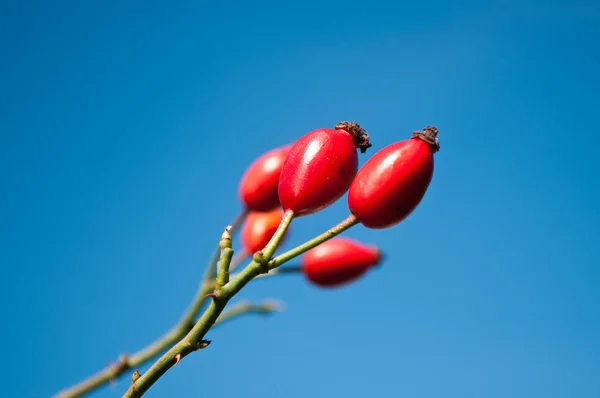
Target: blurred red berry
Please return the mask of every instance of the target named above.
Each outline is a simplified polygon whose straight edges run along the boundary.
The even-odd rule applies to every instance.
[[[434,169],[434,153],[439,150],[439,143],[437,137],[438,130],[434,127],[428,127],[421,131],[414,132],[412,138],[387,146],[372,156],[358,172],[350,187],[348,195],[348,207],[352,214],[366,227],[374,229],[380,229],[390,227],[404,220],[418,205],[424,196],[431,181]]]
[[[284,210],[292,210],[297,217],[312,214],[329,206],[339,199],[348,189],[357,171],[358,165],[357,147],[364,153],[370,145],[368,136],[364,130],[356,123],[343,122],[338,124],[334,129],[328,128],[317,129],[308,133],[299,139],[291,148],[283,164],[279,181],[278,193],[281,204]]]
[[[251,254],[263,249],[276,231],[282,219],[283,213],[280,208],[276,208],[267,212],[250,212],[245,221],[241,233],[242,245],[247,254]]]
[[[268,211],[279,206],[278,185],[281,169],[284,161],[291,147],[291,144],[285,146],[279,147],[265,153],[256,159],[248,168],[242,177],[239,186],[239,196],[244,205],[247,210],[256,211]]]
[[[314,284],[323,287],[330,287],[341,286],[359,278],[364,274],[372,267],[378,264],[382,258],[382,254],[375,246],[369,246],[349,238],[341,237],[336,237],[306,252],[301,262],[303,273],[308,280]]]

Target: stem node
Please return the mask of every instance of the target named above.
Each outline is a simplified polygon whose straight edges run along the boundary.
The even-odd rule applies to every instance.
[[[141,374],[137,368],[132,375],[132,383],[135,383],[141,376]]]
[[[257,251],[253,256],[253,261],[257,263],[262,265],[268,263],[268,259],[266,258],[265,257],[262,251]]]
[[[217,290],[215,290],[212,292],[205,295],[205,297],[210,297],[215,301],[220,301],[223,297],[223,295],[221,289]],[[193,329],[193,326],[192,327]]]
[[[269,269],[269,263],[270,259],[266,257],[265,256],[263,252],[264,251],[257,251],[253,256],[253,261],[259,266],[261,273],[265,274],[268,273]]]

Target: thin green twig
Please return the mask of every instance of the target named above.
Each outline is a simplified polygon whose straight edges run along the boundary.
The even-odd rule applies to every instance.
[[[229,234],[230,227],[227,227],[221,237],[219,244],[220,249],[221,253],[220,255],[220,259],[217,264],[217,274],[215,284],[215,290],[217,291],[221,290],[224,285],[228,283],[229,279],[229,269],[231,261],[233,257],[232,241],[230,233]]]
[[[318,236],[288,251],[277,256],[270,261],[268,265],[269,270],[274,269],[286,262],[300,255],[326,241],[336,236],[360,222],[358,220],[354,215],[350,215],[343,221],[334,227]]]
[[[151,366],[145,374],[132,383],[130,387],[123,396],[123,398],[141,397],[158,379],[174,365],[180,362],[180,360],[194,351],[203,348],[202,344],[204,337],[221,314],[229,300],[254,278],[261,274],[278,267],[285,262],[338,235],[359,222],[353,214],[336,226],[315,238],[269,261],[294,217],[292,212],[286,212],[278,230],[262,252],[262,255],[255,255],[253,261],[249,264],[226,284],[213,299],[199,320],[186,336],[169,350]]]
[[[204,277],[192,301],[178,322],[169,331],[147,346],[132,355],[123,354],[118,358],[117,362],[101,370],[82,381],[56,394],[54,398],[75,398],[86,394],[119,377],[129,370],[140,366],[152,359],[163,352],[186,335],[192,328],[198,315],[208,299],[206,295],[212,291],[215,283],[216,267],[221,251],[218,245],[207,265]],[[244,209],[233,221],[229,232],[232,236],[239,228],[249,213]]]
[[[213,328],[245,314],[270,314],[274,312],[279,312],[283,311],[283,305],[279,302],[273,300],[270,300],[257,304],[245,301],[240,302],[222,312],[215,322]]]

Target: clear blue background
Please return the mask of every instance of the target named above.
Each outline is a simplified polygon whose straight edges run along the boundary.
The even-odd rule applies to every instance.
[[[583,398],[600,396],[600,311],[598,151],[600,8],[595,1],[417,2],[157,2],[8,1],[0,5],[0,106],[1,230],[2,397],[47,397],[116,359],[119,353],[137,350],[168,329],[177,320],[193,294],[206,261],[224,227],[240,209],[236,185],[246,166],[265,150],[294,140],[308,131],[349,119],[357,121],[371,132],[374,152],[431,123],[440,128],[441,151],[436,156],[435,176],[423,202],[406,221],[389,230],[373,231],[358,226],[345,235],[378,245],[389,254],[386,263],[356,284],[333,291],[316,290],[298,276],[253,282],[238,298],[278,298],[286,303],[286,312],[269,317],[249,316],[210,332],[211,348],[188,357],[151,388],[147,397],[237,396],[242,397],[549,397]],[[296,221],[287,248],[340,221],[347,215],[345,199],[317,215]],[[92,397],[120,397],[129,384],[129,373],[114,386],[100,389]]]

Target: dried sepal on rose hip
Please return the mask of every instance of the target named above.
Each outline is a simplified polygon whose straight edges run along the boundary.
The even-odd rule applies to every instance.
[[[263,249],[265,247],[276,231],[283,217],[283,212],[279,207],[266,212],[250,212],[244,222],[241,233],[241,240],[243,249],[247,254],[251,254]]]
[[[239,189],[239,196],[245,208],[249,211],[268,211],[279,206],[278,185],[281,169],[284,161],[292,145],[289,144],[270,150],[259,157],[249,166],[240,180]]]
[[[368,270],[377,265],[382,261],[383,255],[377,247],[367,245],[353,239],[342,237],[336,237],[306,252],[301,261],[301,268],[305,278],[313,284],[322,287],[335,287],[347,284],[357,279],[365,274]]]
[[[293,212],[295,217],[309,215],[325,208],[337,201],[348,189],[357,172],[358,164],[357,148],[364,153],[371,145],[367,133],[357,123],[347,122],[338,123],[334,128],[322,128],[309,132],[298,140],[289,151],[282,167],[278,189],[279,199],[284,210]]]
[[[439,150],[438,129],[429,125],[422,131],[415,131],[410,139],[389,145],[373,155],[358,172],[349,190],[348,197],[348,206],[350,211],[365,227],[375,229],[387,228],[399,223],[411,214],[421,201],[425,194],[432,179],[434,168],[434,153]]]

